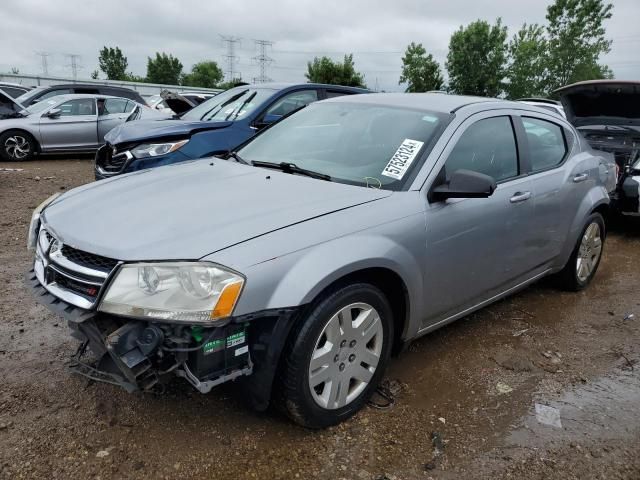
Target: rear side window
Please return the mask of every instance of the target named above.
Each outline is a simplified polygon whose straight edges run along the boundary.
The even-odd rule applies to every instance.
[[[558,166],[564,159],[567,152],[567,149],[562,127],[551,122],[537,118],[527,117],[521,117],[526,134],[529,146],[531,166],[532,172],[537,172]]]
[[[469,170],[488,175],[494,178],[497,182],[518,176],[518,157],[514,133],[511,121],[507,115],[480,120],[467,128],[450,154],[445,164],[445,170],[448,181],[454,172],[461,169]]]
[[[104,106],[103,110],[99,115],[105,115],[123,113],[127,112],[127,106],[128,100],[119,98],[109,98],[104,101]]]
[[[326,98],[332,98],[339,97],[341,96],[354,94],[355,92],[340,91],[332,90],[326,90]]]

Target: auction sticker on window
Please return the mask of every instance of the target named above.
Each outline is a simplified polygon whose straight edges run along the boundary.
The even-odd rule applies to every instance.
[[[382,175],[390,177],[397,180],[401,180],[419,152],[424,143],[424,142],[409,139],[405,139],[394,154],[389,162],[383,170]]]

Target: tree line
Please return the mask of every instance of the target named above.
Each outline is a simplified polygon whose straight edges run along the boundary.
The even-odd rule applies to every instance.
[[[406,92],[419,92],[442,90],[457,94],[515,98],[542,96],[553,96],[554,89],[577,81],[613,77],[610,67],[599,63],[600,57],[610,51],[611,41],[606,38],[604,22],[612,16],[612,4],[599,0],[555,0],[547,9],[545,25],[525,23],[509,40],[507,28],[498,17],[493,24],[480,19],[460,28],[452,34],[444,66],[449,77],[446,84],[441,66],[421,43],[411,42],[407,47],[402,60],[399,84],[406,84]],[[183,72],[183,64],[171,54],[157,52],[154,57],[148,57],[146,77],[139,77],[127,71],[128,65],[127,58],[118,47],[104,47],[99,53],[99,69],[110,79],[213,88],[229,88],[238,82],[223,83],[224,73],[215,61],[203,61],[193,65],[189,73]],[[311,82],[366,87],[365,76],[356,70],[352,53],[339,62],[327,57],[316,57],[307,64],[306,78]],[[99,71],[92,75],[97,78]]]

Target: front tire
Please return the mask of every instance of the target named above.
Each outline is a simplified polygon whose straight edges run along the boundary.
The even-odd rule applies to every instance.
[[[596,272],[602,257],[605,238],[605,224],[603,216],[599,213],[592,213],[588,218],[570,258],[567,264],[558,275],[560,287],[566,290],[573,291],[580,291],[588,286]]]
[[[34,156],[37,150],[37,146],[35,141],[31,135],[25,132],[16,130],[11,130],[0,134],[0,157],[5,161],[14,161],[14,162],[31,160]]]
[[[286,349],[282,371],[281,388],[284,411],[297,423],[308,428],[322,428],[342,422],[353,415],[362,408],[377,386],[384,373],[390,355],[393,333],[393,316],[388,300],[380,290],[370,284],[360,283],[348,286],[327,295],[312,305],[309,313],[294,333]]]

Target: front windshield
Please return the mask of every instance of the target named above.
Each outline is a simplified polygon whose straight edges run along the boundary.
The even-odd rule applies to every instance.
[[[59,103],[60,99],[58,98],[56,99],[43,100],[34,104],[33,104],[25,109],[28,113],[33,114],[40,113],[58,103]]]
[[[262,104],[270,97],[274,94],[275,90],[265,88],[237,87],[219,94],[184,113],[181,118],[188,121],[217,121],[236,120],[245,117]]]
[[[419,165],[422,154],[429,149],[451,117],[446,114],[370,104],[354,104],[339,102],[330,102],[311,105],[276,124],[257,137],[238,152],[246,161],[282,162],[293,163],[298,167],[328,175],[335,181],[376,188],[399,190]]]
[[[18,97],[17,97],[16,101],[19,103],[23,104],[28,103],[29,100],[38,94],[43,90],[46,88],[44,87],[37,87],[27,92],[26,92]]]

